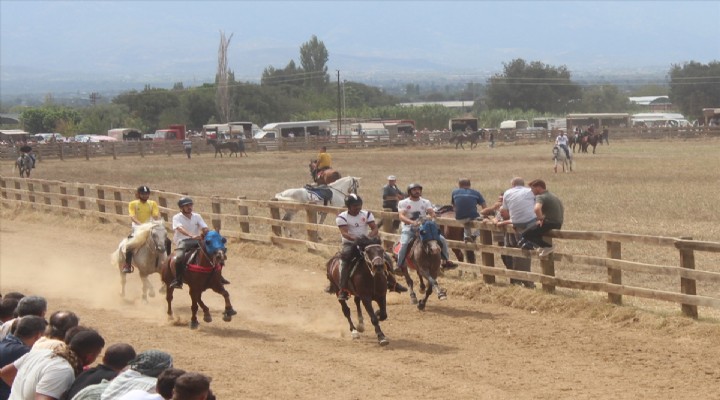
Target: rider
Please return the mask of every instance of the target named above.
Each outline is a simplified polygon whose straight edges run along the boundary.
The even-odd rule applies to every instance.
[[[367,210],[362,210],[363,201],[361,197],[355,194],[349,194],[345,199],[345,203],[347,210],[340,213],[335,220],[341,234],[342,244],[340,263],[340,289],[338,293],[338,300],[348,300],[348,292],[347,287],[351,268],[353,249],[352,245],[355,240],[364,235],[371,237],[378,237],[378,229],[373,214]],[[407,289],[395,281],[395,279],[390,273],[388,276],[388,288],[399,293],[407,291]],[[387,264],[392,266],[392,259],[385,253],[384,253]]]
[[[568,139],[566,135],[565,131],[561,131],[559,135],[556,138],[555,143],[556,145],[564,150],[568,159],[570,159],[571,158],[568,145]]]
[[[193,200],[188,197],[182,197],[178,202],[178,206],[182,212],[176,214],[172,219],[172,223],[174,234],[173,240],[176,247],[175,252],[175,258],[176,278],[169,286],[179,289],[182,289],[183,279],[183,275],[186,268],[186,262],[185,257],[186,253],[199,247],[199,239],[210,230],[201,215],[193,212]]]
[[[408,249],[408,245],[414,236],[421,219],[427,215],[434,219],[435,217],[435,212],[430,201],[421,197],[423,187],[417,183],[411,183],[407,188],[407,193],[408,197],[400,201],[398,206],[399,210],[399,218],[402,222],[401,237],[401,247],[398,256],[398,261],[397,265],[398,269],[402,269]],[[448,270],[456,268],[457,264],[449,260],[449,255],[447,243],[444,237],[440,234],[441,250],[441,256],[443,260],[443,269]]]
[[[32,153],[32,147],[27,144],[25,144],[19,148],[20,152],[24,154],[26,154],[31,158],[32,162],[32,166],[33,170],[35,168],[36,160],[34,153]]]
[[[128,213],[130,217],[132,230],[128,239],[133,237],[137,227],[152,220],[158,220],[160,217],[158,205],[155,201],[149,199],[151,191],[148,186],[143,185],[137,188],[135,194],[136,200],[131,201],[128,205]],[[125,262],[122,268],[122,273],[132,273],[132,261],[133,249],[126,249]]]
[[[332,160],[331,155],[327,151],[326,146],[322,146],[316,160],[314,160],[315,164],[315,169],[313,172],[313,179],[316,181],[321,172],[331,168]]]

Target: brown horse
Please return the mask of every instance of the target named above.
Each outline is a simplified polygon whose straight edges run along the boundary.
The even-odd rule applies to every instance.
[[[406,261],[402,268],[409,290],[412,303],[417,304],[418,310],[424,310],[428,299],[434,288],[437,291],[439,300],[447,300],[447,295],[445,289],[440,288],[437,279],[440,270],[441,260],[441,246],[439,242],[439,237],[440,233],[437,225],[432,219],[423,219],[418,227],[414,240],[406,256]],[[408,268],[415,269],[420,281],[420,290],[425,292],[425,296],[422,300],[418,301],[413,289],[414,283],[410,277]],[[394,250],[396,257],[401,245],[397,244]],[[427,289],[423,280],[428,280]]]
[[[223,320],[227,322],[231,321],[233,315],[237,314],[230,302],[229,294],[225,289],[221,279],[221,272],[226,258],[225,253],[225,240],[217,231],[209,231],[200,242],[200,247],[194,252],[188,252],[187,268],[184,274],[184,281],[188,285],[192,303],[191,308],[192,315],[190,325],[191,329],[196,329],[199,325],[197,318],[198,305],[203,311],[203,320],[210,323],[212,319],[209,309],[201,299],[202,293],[209,288],[222,295],[225,301],[225,309],[223,313]],[[173,318],[172,304],[174,288],[169,284],[175,279],[175,260],[173,256],[163,267],[161,275],[166,288],[167,312],[169,318]]]
[[[443,236],[447,239],[463,242],[464,240],[464,229],[461,227],[454,227],[441,225],[442,227]],[[466,258],[468,263],[475,263],[476,259],[475,252],[471,250],[468,250],[464,252],[460,249],[455,248],[451,249],[459,261],[464,262]],[[452,205],[447,205],[436,210],[436,216],[442,218],[455,219],[455,212]]]
[[[596,147],[602,140],[602,135],[599,133],[593,134],[583,137],[581,144],[581,149],[583,153],[588,153],[588,146],[592,146],[593,151],[592,152],[594,155],[596,152]]]
[[[379,345],[384,346],[390,343],[381,329],[378,322],[387,319],[386,303],[387,285],[387,272],[384,255],[384,249],[379,238],[369,238],[364,236],[357,239],[353,245],[353,259],[358,261],[349,266],[352,274],[349,281],[349,291],[353,295],[358,317],[358,326],[353,325],[350,308],[344,300],[339,301],[344,315],[348,321],[351,334],[354,339],[359,338],[359,333],[364,331],[364,321],[360,304],[362,303],[370,317],[376,333]],[[335,294],[339,289],[339,275],[340,257],[339,252],[326,263],[327,277],[330,282],[330,292]],[[372,301],[377,303],[379,308],[377,312],[374,311]]]
[[[311,161],[309,165],[310,172],[314,182],[319,185],[323,184],[326,185],[332,183],[336,181],[342,177],[340,173],[332,168],[316,171],[317,162]]]

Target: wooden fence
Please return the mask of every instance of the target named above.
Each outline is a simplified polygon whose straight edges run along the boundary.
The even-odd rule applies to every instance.
[[[326,136],[313,136],[293,138],[280,138],[276,140],[244,140],[248,152],[270,151],[306,151],[316,149],[323,145],[331,149],[371,148],[414,146],[448,146],[453,133],[447,132],[433,132],[414,135],[394,134],[367,137],[354,135]],[[143,157],[157,155],[170,156],[177,155],[184,156],[184,150],[181,141],[129,141],[123,142],[80,143],[62,142],[37,144],[33,148],[39,162],[45,159],[87,159],[101,157],[110,157],[114,159],[127,156],[138,156]],[[704,128],[689,128],[615,128],[610,131],[610,140],[643,139],[688,139],[712,137],[720,137],[720,127]],[[521,131],[495,132],[495,139],[497,143],[513,144],[540,143],[554,140],[555,133],[544,130]],[[205,139],[193,139],[193,154],[214,154],[214,148],[206,143]],[[0,146],[0,159],[9,160],[16,158],[19,154],[17,148],[9,145]]]
[[[680,304],[682,313],[693,318],[698,318],[698,306],[720,309],[720,263],[718,259],[720,243],[697,241],[690,239],[608,232],[566,231],[553,231],[548,236],[561,244],[560,248],[588,248],[591,242],[600,254],[590,254],[586,251],[556,252],[542,260],[533,252],[493,245],[493,232],[504,232],[510,228],[496,226],[486,221],[477,221],[474,226],[482,232],[478,243],[448,241],[450,247],[480,253],[479,264],[460,263],[460,272],[482,277],[485,283],[492,284],[500,277],[538,282],[544,291],[553,293],[557,287],[604,293],[610,303],[621,304],[625,295]],[[293,247],[328,256],[339,250],[339,234],[330,217],[324,225],[317,224],[319,213],[337,214],[344,209],[314,205],[232,198],[193,196],[196,212],[201,213],[214,229],[219,230],[232,241],[253,241],[283,247]],[[128,225],[127,204],[134,196],[134,189],[102,185],[8,177],[0,176],[0,201],[4,207],[29,207],[36,210],[89,218],[98,222]],[[183,194],[155,190],[151,196],[159,203],[162,218],[168,222],[177,211],[176,202]],[[655,250],[638,253],[646,256],[660,250],[668,255],[667,260],[677,259],[676,264],[662,265],[623,258],[625,249],[628,255],[636,254],[635,246],[645,246]],[[387,248],[400,238],[391,223],[398,218],[395,212],[372,211],[384,223],[381,235]],[[497,267],[501,256],[528,258],[533,262],[531,273]],[[304,220],[282,221],[282,210],[299,210],[296,219],[304,215]],[[461,227],[462,223],[447,219],[438,219],[441,225]],[[703,261],[704,269],[697,269],[696,258]]]

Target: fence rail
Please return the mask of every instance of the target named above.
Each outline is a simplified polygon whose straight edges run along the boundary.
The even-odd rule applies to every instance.
[[[680,304],[682,313],[697,319],[699,306],[720,309],[720,266],[717,260],[720,243],[680,238],[597,231],[552,231],[547,236],[568,245],[589,242],[604,250],[604,254],[596,255],[582,253],[556,252],[546,259],[539,259],[534,252],[494,245],[492,239],[494,232],[507,232],[509,228],[496,226],[488,221],[475,221],[475,227],[481,231],[479,244],[448,240],[450,248],[481,253],[480,264],[461,262],[460,272],[481,275],[485,283],[494,284],[497,277],[539,282],[545,292],[554,292],[557,287],[606,293],[608,303],[622,304],[623,295]],[[214,229],[221,230],[230,240],[259,242],[282,247],[296,247],[328,256],[335,253],[340,245],[336,226],[317,224],[318,213],[338,214],[344,209],[317,205],[193,195],[196,211],[204,215]],[[0,176],[0,202],[4,207],[23,206],[64,215],[80,215],[104,223],[128,224],[127,204],[134,196],[134,189],[114,186]],[[636,246],[648,246],[676,254],[677,265],[664,265],[622,258],[623,249]],[[372,211],[383,223],[382,239],[388,248],[400,238],[391,223],[398,218],[396,213],[385,211]],[[167,222],[176,211],[175,202],[184,194],[156,191],[152,195],[158,202],[162,218]],[[498,268],[495,262],[502,256],[531,259],[535,267],[529,272]],[[281,219],[281,210],[303,211],[306,221],[285,221]],[[696,269],[696,256],[710,259],[705,270]],[[438,222],[445,226],[462,227],[462,222],[439,218]],[[581,268],[592,270],[599,279],[592,280],[593,274],[577,274]],[[556,266],[562,266],[568,277],[556,275]],[[657,279],[664,279],[660,288],[649,286]],[[638,273],[651,278],[637,279]],[[321,235],[327,235],[332,239],[321,239]]]

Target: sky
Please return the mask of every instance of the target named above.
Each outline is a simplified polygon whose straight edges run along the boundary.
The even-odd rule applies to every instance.
[[[214,81],[221,30],[231,37],[227,64],[239,81],[258,81],[265,67],[284,68],[291,59],[299,64],[299,48],[315,34],[325,45],[329,53],[328,69],[335,75],[338,69],[343,79],[355,80],[374,75],[406,77],[427,73],[443,74],[473,81],[484,80],[489,74],[502,72],[503,64],[517,58],[568,67],[569,71],[601,73],[611,70],[635,71],[669,69],[672,65],[692,61],[707,63],[720,58],[720,1],[501,1],[109,1],[34,1],[0,0],[0,92],[20,91],[59,82],[129,82],[182,81],[191,85]]]

